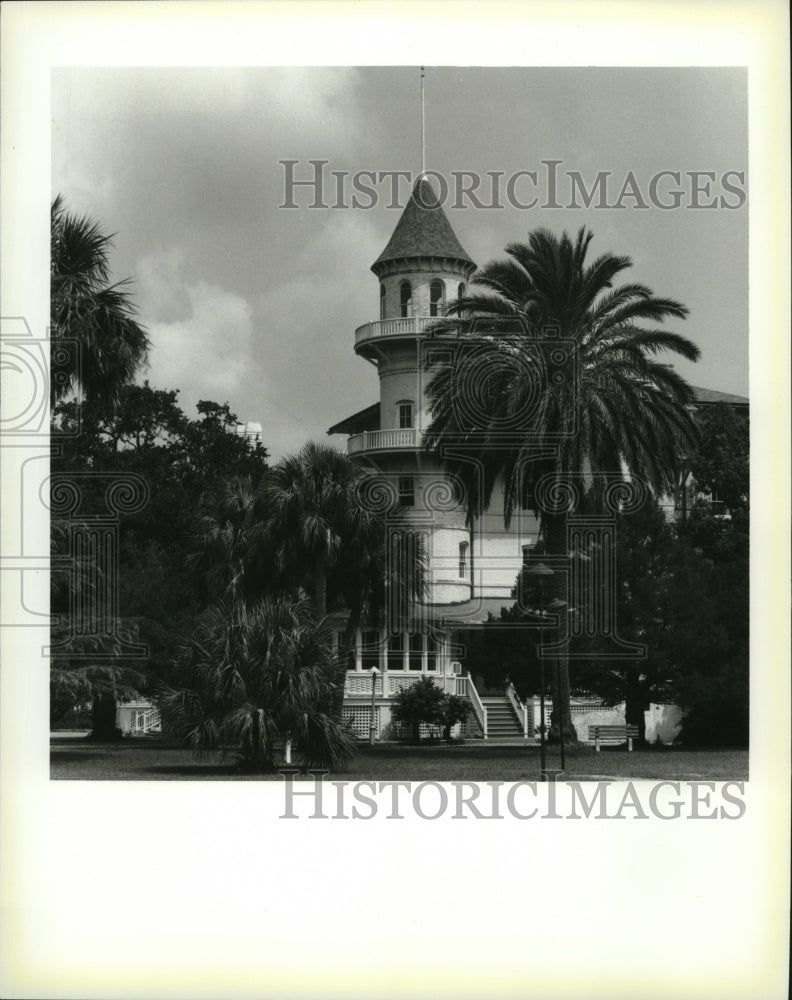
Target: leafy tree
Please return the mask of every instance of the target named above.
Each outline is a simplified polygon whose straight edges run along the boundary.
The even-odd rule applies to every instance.
[[[747,745],[749,736],[750,610],[750,553],[746,498],[744,506],[732,509],[731,518],[714,515],[710,504],[698,503],[680,530],[682,538],[711,566],[710,593],[721,642],[709,655],[700,657],[687,674],[678,678],[673,698],[685,711],[680,737],[685,741],[713,745]]]
[[[443,692],[431,677],[423,676],[416,682],[400,690],[394,699],[392,713],[394,721],[412,726],[413,739],[420,742],[420,725],[424,724],[441,729],[445,740],[450,741],[452,727],[458,723],[464,723],[470,714],[471,706],[466,699]]]
[[[458,723],[464,724],[472,711],[472,707],[469,701],[459,696],[446,693],[444,699],[440,720],[443,730],[443,736],[446,741],[451,741],[451,729]]]
[[[62,435],[51,465],[56,474],[89,473],[79,479],[84,502],[79,516],[104,513],[104,491],[109,477],[122,473],[136,473],[149,484],[149,501],[143,509],[119,518],[118,628],[135,633],[136,641],[149,645],[149,660],[124,667],[115,647],[107,649],[106,675],[101,674],[94,661],[80,661],[76,649],[68,660],[53,665],[52,709],[68,708],[68,693],[78,694],[57,671],[68,668],[92,690],[107,722],[98,731],[111,737],[115,716],[114,699],[144,694],[151,678],[166,676],[178,651],[179,635],[189,633],[200,610],[210,601],[210,583],[189,558],[195,546],[196,519],[203,490],[217,488],[230,477],[246,472],[258,479],[266,469],[266,451],[236,434],[236,418],[225,403],[201,402],[198,419],[189,419],[178,405],[178,391],[154,390],[147,384],[122,387],[115,410],[110,414],[93,401],[79,406],[71,399],[56,404],[54,419],[57,428],[75,433]],[[69,616],[69,589],[75,583],[68,573],[53,574],[53,609]],[[53,524],[53,554],[69,556],[68,521]]]
[[[622,480],[625,471],[648,482],[659,493],[671,491],[681,456],[695,441],[695,427],[688,409],[694,398],[691,388],[672,368],[655,360],[653,355],[668,351],[696,361],[700,350],[686,338],[658,327],[666,318],[685,319],[688,310],[675,300],[656,297],[648,287],[632,283],[613,288],[614,280],[632,264],[628,257],[605,254],[588,264],[586,257],[592,234],[582,228],[574,241],[564,234],[560,239],[545,229],[532,232],[528,242],[507,245],[508,259],[485,264],[472,280],[478,291],[451,304],[448,312],[459,317],[459,349],[451,362],[438,367],[429,389],[433,419],[423,441],[442,455],[443,444],[451,442],[477,462],[463,462],[458,470],[466,485],[469,518],[490,507],[495,483],[504,479],[503,512],[507,525],[517,503],[538,508],[547,554],[567,556],[567,517],[577,501],[540,504],[534,488],[544,481],[546,498],[563,497],[570,477],[580,482],[592,473],[610,480]],[[568,739],[576,739],[569,708],[569,663],[562,658],[560,712]],[[564,574],[556,574],[548,583],[548,599],[566,599]],[[564,360],[554,367],[554,351],[561,345]]]
[[[487,620],[479,630],[472,630],[465,635],[466,656],[471,672],[481,677],[487,688],[502,688],[509,682],[513,683],[520,698],[524,700],[540,693],[540,671],[537,653],[540,637],[538,616],[523,610],[528,605],[535,605],[526,587],[523,600],[518,604],[504,599],[504,605],[497,616],[490,613]],[[545,670],[548,678],[551,667]]]
[[[135,320],[135,309],[127,288],[129,279],[109,285],[112,237],[88,216],[79,216],[68,212],[60,195],[51,204],[50,332],[54,361],[59,342],[65,339],[77,341],[79,353],[67,352],[68,362],[55,364],[63,378],[50,380],[53,404],[78,388],[86,400],[112,412],[122,388],[130,383],[146,359],[149,346],[148,334]]]
[[[749,508],[750,476],[749,451],[750,428],[748,416],[737,411],[735,407],[722,403],[699,408],[696,418],[699,429],[699,438],[697,446],[688,457],[687,467],[692,476],[695,490],[716,495],[727,513],[734,518],[739,518],[746,531]]]
[[[638,510],[618,515],[615,551],[615,595],[616,623],[619,638],[646,646],[646,657],[630,661],[597,660],[597,640],[577,639],[575,653],[590,655],[577,663],[574,673],[578,686],[598,694],[611,704],[625,702],[626,723],[638,726],[640,741],[645,739],[645,712],[652,702],[677,702],[681,683],[707,663],[716,669],[728,646],[727,638],[718,619],[713,584],[713,565],[684,538],[680,538],[655,501],[649,498]],[[596,594],[584,593],[577,614],[584,618],[597,603],[607,599],[605,580]]]
[[[420,741],[420,727],[422,723],[431,726],[442,726],[445,698],[444,693],[429,676],[423,676],[418,681],[399,691],[393,701],[392,716],[394,721],[412,726],[414,741]]]

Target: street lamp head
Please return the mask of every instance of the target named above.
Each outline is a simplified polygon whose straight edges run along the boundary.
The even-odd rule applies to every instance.
[[[370,672],[374,675],[378,674],[378,669],[375,665],[370,668]]]

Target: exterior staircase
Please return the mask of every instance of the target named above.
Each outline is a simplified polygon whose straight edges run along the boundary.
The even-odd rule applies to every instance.
[[[506,695],[487,695],[480,698],[487,711],[488,742],[516,742],[525,743],[521,721],[518,717],[511,703]]]

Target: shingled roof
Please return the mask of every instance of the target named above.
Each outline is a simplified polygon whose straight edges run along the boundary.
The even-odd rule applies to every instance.
[[[386,247],[371,267],[376,274],[380,264],[407,258],[432,256],[452,258],[475,266],[456,236],[427,178],[422,175],[415,184],[410,200],[400,218]]]
[[[692,386],[696,399],[696,404],[707,404],[726,403],[733,406],[749,406],[749,400],[745,397],[705,388]]]
[[[354,434],[369,430],[380,430],[380,403],[378,402],[342,420],[328,429],[327,434],[330,435],[339,433]]]

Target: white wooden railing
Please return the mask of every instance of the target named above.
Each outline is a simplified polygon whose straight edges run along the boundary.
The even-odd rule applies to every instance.
[[[378,450],[405,449],[416,449],[419,445],[419,432],[417,428],[403,428],[372,431],[366,431],[349,437],[347,444],[348,454]]]
[[[152,732],[161,732],[161,718],[160,711],[155,708],[149,708],[147,709],[136,709],[132,710],[130,720],[130,731],[133,733],[141,733],[146,734]]]
[[[439,323],[439,317],[408,317],[376,321],[365,324],[357,328],[355,332],[355,345],[365,341],[384,337],[399,336],[410,336],[423,334],[430,325]]]
[[[527,707],[519,698],[513,684],[510,681],[506,688],[506,695],[519,720],[521,720],[524,738],[528,738],[528,718]]]
[[[473,706],[474,710],[482,729],[483,738],[486,740],[488,736],[487,711],[474,685],[471,680],[467,685],[467,694]]]

